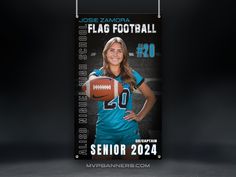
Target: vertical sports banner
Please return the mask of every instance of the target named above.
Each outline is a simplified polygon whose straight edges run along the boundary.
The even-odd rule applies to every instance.
[[[161,121],[160,68],[161,39],[160,36],[160,19],[157,14],[123,14],[119,15],[109,14],[79,14],[75,21],[75,91],[74,144],[74,155],[75,159],[161,159]],[[107,89],[104,93],[111,95],[112,99],[104,101],[99,99],[100,95],[99,89]],[[117,40],[109,46],[109,42],[117,37],[124,42],[127,48],[127,52]],[[101,78],[105,76],[117,81],[119,83],[111,85]],[[112,95],[118,88],[118,84],[121,84],[123,89],[117,94]],[[91,80],[100,78],[101,81],[100,85],[98,81],[91,82]],[[134,90],[131,89],[132,82],[129,80],[134,80]],[[125,59],[127,65],[123,66]],[[127,54],[127,58],[123,57]],[[129,75],[130,79],[126,79]],[[108,47],[106,52],[106,45]]]

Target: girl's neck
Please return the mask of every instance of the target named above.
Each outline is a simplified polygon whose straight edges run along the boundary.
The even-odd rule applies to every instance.
[[[110,64],[110,69],[112,73],[116,76],[118,76],[120,73],[120,66],[111,66]]]

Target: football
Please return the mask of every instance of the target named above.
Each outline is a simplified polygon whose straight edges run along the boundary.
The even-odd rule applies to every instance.
[[[91,99],[99,101],[109,101],[113,99],[121,94],[123,90],[123,87],[121,83],[114,79],[109,77],[102,76],[91,80],[88,80],[82,87],[82,89],[90,99]]]

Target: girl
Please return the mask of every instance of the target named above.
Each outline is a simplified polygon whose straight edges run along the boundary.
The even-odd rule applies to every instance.
[[[114,37],[109,40],[106,44],[103,50],[103,65],[100,69],[96,69],[90,74],[89,79],[91,80],[101,76],[105,76],[113,78],[122,83],[124,89],[120,96],[117,97],[110,101],[98,101],[98,119],[96,125],[95,145],[102,145],[106,144],[110,145],[121,144],[126,144],[126,155],[122,159],[137,159],[137,156],[131,156],[131,150],[130,145],[135,144],[135,140],[140,138],[138,127],[138,123],[144,118],[151,109],[155,103],[156,99],[154,94],[147,84],[144,83],[144,78],[137,72],[129,67],[128,62],[128,53],[126,45],[123,40],[119,37]],[[132,109],[132,93],[135,89],[139,89],[146,99],[144,104],[141,110],[136,114]],[[111,156],[94,156],[93,159],[111,159]]]

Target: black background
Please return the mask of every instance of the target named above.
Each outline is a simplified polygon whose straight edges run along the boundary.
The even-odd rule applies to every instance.
[[[236,132],[235,126],[236,122],[236,88],[235,25],[236,18],[234,5],[232,0],[223,1],[185,0],[176,1],[166,0],[162,2],[162,89],[163,93],[162,100],[162,108],[163,160],[174,159],[184,159],[220,162],[235,162]],[[0,73],[0,162],[14,162],[32,159],[65,158],[73,158],[73,85],[74,41],[73,37],[74,33],[73,22],[75,15],[75,1],[56,1],[30,1],[24,0],[22,1],[3,1],[0,13],[1,58]],[[157,2],[153,0],[137,1],[127,1],[123,0],[117,1],[100,0],[100,1],[85,0],[79,2],[80,13],[155,13],[157,9]]]

